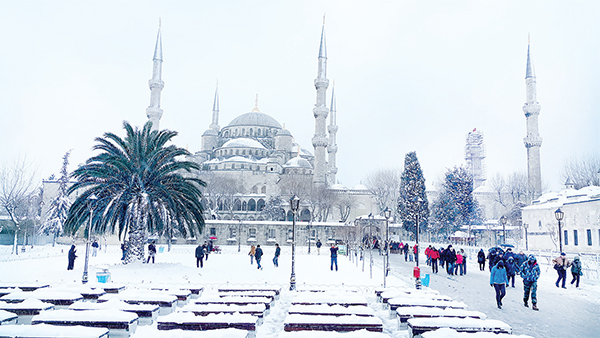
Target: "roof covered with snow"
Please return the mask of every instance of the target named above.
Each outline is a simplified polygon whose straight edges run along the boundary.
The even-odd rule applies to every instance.
[[[297,157],[290,159],[284,166],[284,167],[291,168],[305,168],[312,169],[312,165],[305,159],[301,157]]]
[[[231,140],[230,140],[223,144],[222,148],[255,148],[266,149],[261,143],[255,140],[247,138],[236,138]]]
[[[257,126],[277,128],[280,130],[281,126],[275,119],[268,115],[257,111],[247,113],[243,114],[237,117],[230,122],[228,126],[230,127],[235,126]]]
[[[574,189],[566,189],[559,192],[552,192],[544,194],[539,198],[531,203],[533,205],[523,208],[526,209],[548,208],[557,207],[568,204],[586,202],[600,199],[600,187],[596,186],[588,186],[578,190]]]

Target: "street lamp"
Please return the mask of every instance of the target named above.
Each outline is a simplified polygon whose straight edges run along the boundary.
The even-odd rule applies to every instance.
[[[505,225],[506,227],[507,220],[506,216],[503,215],[500,219],[500,223],[502,224],[503,230],[503,244],[506,244],[506,238]]]
[[[384,288],[386,288],[386,278],[389,271],[389,219],[391,215],[391,209],[388,208],[390,207],[385,207],[387,208],[383,211],[386,219],[386,239],[385,244],[386,246],[384,260],[384,280],[383,278],[384,284]]]
[[[525,229],[525,233],[526,247],[527,252],[528,250],[528,228],[529,224],[525,223],[523,225]]]
[[[369,242],[370,261],[370,277],[372,280],[372,272],[373,262],[372,251],[373,245],[372,234],[373,220],[373,216],[371,212],[369,215],[369,239],[368,244]]]
[[[295,263],[295,224],[296,214],[298,210],[299,206],[300,199],[295,195],[290,199],[290,206],[293,213],[292,236],[292,264],[291,268],[290,287],[290,291],[295,291],[296,289]]]
[[[558,208],[555,212],[555,216],[558,222],[559,231],[559,246],[561,254],[563,252],[562,245],[562,236],[561,221],[562,221],[564,217],[564,213],[562,212],[560,208]]]
[[[417,202],[416,223],[416,242],[415,246],[416,248],[415,257],[416,267],[418,271],[419,269],[419,231],[420,233],[419,224],[419,216],[423,200],[419,197],[416,202]],[[415,278],[416,289],[421,289],[420,270],[419,272],[419,276]]]
[[[82,279],[82,284],[86,284],[88,281],[88,269],[89,257],[90,239],[92,223],[93,215],[93,209],[92,205],[97,199],[96,195],[95,194],[91,194],[88,198],[89,207],[90,211],[90,217],[88,225],[87,234],[86,250],[85,257],[85,261],[83,274]]]
[[[311,252],[311,245],[310,247],[311,241],[311,232],[310,225],[311,227],[311,222],[309,219],[308,226],[308,254],[312,253]]]
[[[242,251],[241,250],[241,235],[240,237],[241,231],[241,225],[242,221],[243,220],[239,219],[238,227],[238,231],[236,235],[238,240],[238,252]]]

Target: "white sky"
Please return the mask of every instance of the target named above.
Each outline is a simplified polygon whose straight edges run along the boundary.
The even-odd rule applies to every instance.
[[[259,109],[287,126],[301,146],[312,151],[314,90],[322,15],[327,12],[326,28],[329,84],[335,79],[338,116],[338,180],[349,188],[361,182],[370,173],[380,168],[402,167],[406,152],[416,151],[429,185],[450,167],[464,163],[465,135],[475,127],[484,133],[487,174],[526,172],[525,119],[522,109],[525,98],[525,71],[528,33],[531,33],[531,51],[537,76],[538,100],[541,105],[539,128],[544,141],[541,147],[543,180],[556,190],[562,186],[558,174],[566,158],[597,152],[600,141],[599,3],[594,1],[292,1],[101,1],[16,1],[0,3],[0,30],[4,32],[0,54],[0,163],[26,155],[44,178],[59,171],[64,153],[72,147],[71,170],[92,155],[93,138],[110,131],[122,134],[122,120],[141,126],[146,120],[153,55],[159,16],[162,20],[164,58],[161,127],[179,131],[175,143],[194,152],[200,149],[202,132],[210,125],[215,83],[219,81],[221,110],[219,124],[225,127],[233,118],[254,108],[255,95],[259,93]]]

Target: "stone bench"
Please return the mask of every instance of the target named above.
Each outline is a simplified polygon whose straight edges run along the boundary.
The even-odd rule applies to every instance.
[[[43,283],[39,283],[35,282],[37,283],[0,283],[0,289],[6,289],[4,288],[13,289],[19,289],[22,291],[29,292],[34,291],[41,288],[49,288],[50,286],[49,284]]]
[[[315,305],[326,304],[330,306],[337,305],[346,307],[351,306],[368,306],[367,299],[363,296],[352,292],[300,292],[292,299],[291,304],[294,305]]]
[[[223,288],[219,288],[218,291],[219,293],[234,292],[251,292],[270,291],[275,292],[275,296],[279,296],[281,291],[281,288],[268,287],[225,287]]]
[[[195,315],[204,316],[211,314],[221,313],[225,313],[234,314],[232,313],[249,314],[261,318],[263,317],[266,310],[265,304],[256,304],[240,305],[230,304],[232,305],[224,304],[208,304],[204,305],[196,304],[190,304],[185,306],[180,309],[181,312],[191,312],[195,314]]]
[[[109,330],[105,328],[95,328],[79,326],[59,326],[44,324],[40,324],[36,325],[4,325],[0,326],[0,338],[12,338],[16,337],[23,338],[46,338],[50,337],[57,338],[108,338],[109,334]]]
[[[444,309],[448,308],[457,309],[467,309],[467,305],[463,302],[451,301],[442,301],[424,298],[412,298],[405,297],[403,298],[394,298],[389,300],[388,302],[390,310],[395,312],[399,307],[420,307],[439,308]]]
[[[158,330],[170,330],[175,329],[200,331],[230,328],[245,330],[254,332],[256,329],[258,318],[254,316],[246,314],[210,314],[206,316],[197,316],[190,312],[177,312],[158,318],[157,323]]]
[[[12,324],[16,324],[18,316],[14,313],[3,310],[0,310],[0,325]]]
[[[399,323],[405,323],[412,318],[433,318],[438,317],[461,318],[467,318],[486,319],[487,317],[484,313],[477,311],[471,311],[460,309],[445,308],[445,309],[429,307],[399,307],[396,312]]]
[[[177,302],[177,297],[171,294],[162,291],[148,290],[125,290],[117,294],[107,294],[99,297],[98,302],[104,302],[113,299],[117,299],[129,304],[145,304],[156,305],[160,307],[160,315],[171,313],[175,307]]]
[[[0,288],[0,297],[4,296],[13,292],[20,291],[20,289],[14,288]]]
[[[264,290],[266,291],[236,291],[220,292],[219,295],[221,297],[264,297],[272,299],[270,300],[275,300],[277,295],[274,291],[268,291]]]
[[[54,305],[49,303],[45,303],[39,300],[35,299],[27,299],[20,303],[10,303],[0,302],[0,310],[4,310],[13,313],[18,316],[17,320],[17,324],[30,324],[32,317],[39,314],[43,311],[52,310],[56,307]]]
[[[329,331],[344,332],[360,330],[366,329],[365,330],[373,332],[383,332],[383,322],[377,317],[367,317],[351,315],[349,316],[322,316],[295,314],[292,314],[287,316],[284,322],[284,330],[289,332],[290,331]]]
[[[62,326],[80,326],[100,328],[104,328],[108,329],[112,332],[116,330],[130,333],[135,332],[139,318],[136,314],[117,310],[102,310],[80,311],[60,309],[62,310],[46,311],[41,313],[32,318],[32,325],[41,324],[48,324]]]
[[[387,334],[379,332],[373,332],[364,329],[360,330],[347,332],[321,331],[293,331],[289,332],[283,331],[276,337],[281,338],[306,338],[308,333],[310,336],[310,338],[389,338],[391,337]]]
[[[383,303],[387,303],[389,299],[400,297],[415,297],[430,298],[436,296],[443,297],[447,296],[441,296],[438,291],[434,290],[423,290],[411,289],[405,288],[407,289],[398,289],[386,290],[378,294],[378,300]]]
[[[71,292],[78,293],[82,295],[84,299],[98,299],[101,295],[107,294],[105,290],[99,287],[95,288],[86,285],[74,284],[62,284],[54,287],[49,290],[51,290]]]
[[[289,314],[316,315],[323,315],[338,316],[353,315],[366,317],[370,317],[375,316],[375,311],[371,308],[367,306],[350,306],[346,307],[338,305],[329,306],[329,305],[322,304],[320,305],[291,305],[288,311]]]
[[[409,337],[418,337],[423,333],[436,330],[442,328],[449,328],[459,332],[466,332],[470,333],[483,332],[490,332],[496,334],[504,333],[505,334],[512,334],[512,328],[507,324],[499,320],[464,318],[451,318],[440,317],[436,318],[416,318],[408,319],[408,323]]]
[[[142,286],[150,290],[167,291],[172,291],[176,290],[179,292],[187,290],[193,295],[201,295],[204,290],[203,286],[196,285],[189,283],[191,284],[146,284]]]
[[[17,291],[4,296],[0,297],[0,301],[11,303],[18,303],[28,299],[37,299],[58,306],[68,306],[79,300],[83,300],[83,296],[79,293],[63,291],[59,291],[47,288],[46,288],[28,292]]]
[[[148,318],[153,321],[158,316],[159,310],[159,306],[151,304],[130,304],[116,299],[112,299],[105,302],[96,303],[92,302],[77,302],[68,307],[71,310],[81,311],[88,310],[103,310],[108,309],[119,310],[127,312],[135,313],[139,318]]]
[[[254,332],[245,330],[231,328],[223,329],[217,329],[205,331],[185,331],[180,329],[164,330],[159,330],[153,326],[140,326],[132,336],[129,337],[134,338],[210,338],[249,338],[254,336]]]
[[[388,303],[392,299],[400,298],[427,299],[438,301],[452,301],[452,298],[448,296],[443,295],[427,294],[402,294],[404,295],[399,295],[380,297],[382,301],[383,304]]]
[[[264,297],[230,297],[208,296],[203,296],[194,301],[195,304],[204,305],[214,304],[235,305],[265,304],[266,309],[270,309],[271,303],[271,299]]]

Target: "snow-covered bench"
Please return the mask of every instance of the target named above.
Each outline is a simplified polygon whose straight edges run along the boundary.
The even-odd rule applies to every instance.
[[[99,284],[93,284],[95,288],[96,287],[103,289],[106,293],[112,294],[116,294],[126,289],[126,285],[122,284],[112,283],[105,283],[107,284],[101,283],[103,284],[97,283]]]
[[[227,313],[232,314],[237,312],[241,314],[248,314],[262,318],[266,309],[265,304],[259,304],[237,305],[233,304],[229,305],[225,304],[209,304],[205,305],[195,304],[188,304],[180,309],[179,311],[184,312],[191,312],[195,314],[195,315],[204,316],[211,314],[222,313]]]
[[[0,310],[0,325],[11,324],[16,324],[16,322],[18,317],[19,316],[14,313],[3,310]]]
[[[367,317],[375,316],[375,311],[371,308],[367,306],[350,306],[346,307],[338,305],[328,306],[330,305],[321,304],[323,305],[294,305],[290,306],[288,313],[290,314],[317,315],[327,315],[334,316],[353,315]]]
[[[298,292],[292,300],[291,305],[315,305],[326,304],[330,306],[334,305],[349,306],[367,306],[368,304],[366,299],[364,296],[350,292]]]
[[[1,297],[5,295],[9,294],[16,291],[19,291],[19,289],[13,288],[0,288],[0,297]]]
[[[377,297],[382,297],[380,296],[384,293],[392,293],[397,294],[410,293],[433,294],[438,294],[440,293],[436,290],[426,288],[422,289],[418,289],[405,287],[378,287],[376,288],[375,288],[374,292]]]
[[[411,297],[432,298],[440,297],[444,298],[449,299],[451,298],[440,294],[437,290],[428,290],[406,289],[397,289],[395,290],[388,290],[381,293],[378,297],[379,301],[383,303],[387,303],[390,299],[400,297]]]
[[[499,333],[500,334],[494,334],[487,332],[468,333],[466,332],[458,332],[455,330],[447,328],[443,328],[432,331],[426,332],[422,334],[422,338],[534,338],[526,335],[515,335]]]
[[[39,300],[35,299],[27,299],[20,303],[10,303],[0,302],[0,310],[4,310],[13,313],[18,316],[17,321],[18,324],[30,324],[31,318],[35,315],[37,315],[41,312],[47,310],[52,310],[56,307],[54,305],[49,303],[45,303]]]
[[[367,331],[366,329],[348,332],[321,331],[304,331],[288,332],[284,331],[279,334],[277,338],[303,338],[307,337],[314,338],[389,338],[390,336],[384,333]]]
[[[396,311],[400,307],[426,307],[439,308],[446,309],[444,308],[461,309],[467,309],[467,305],[465,303],[456,301],[446,301],[434,300],[425,298],[405,297],[399,297],[388,300],[389,307],[391,311]]]
[[[135,331],[138,321],[138,316],[134,313],[126,312],[119,310],[102,310],[80,311],[61,309],[63,310],[46,311],[39,314],[32,318],[32,324],[48,324],[62,326],[75,326],[96,327],[108,328],[111,332],[115,330],[121,330],[130,333]]]
[[[33,283],[21,283],[15,282],[17,283],[0,283],[0,288],[2,289],[6,288],[10,289],[13,288],[17,288],[23,291],[27,292],[34,291],[41,288],[48,288],[50,285],[46,283],[41,283],[37,282]]]
[[[470,311],[462,309],[458,309],[446,308],[444,309],[432,307],[400,307],[396,309],[397,316],[399,323],[404,323],[408,321],[408,319],[415,318],[431,318],[440,317],[463,318],[467,318],[486,319],[487,317],[484,313],[477,311]]]
[[[21,291],[17,291],[4,296],[0,297],[0,301],[12,303],[18,303],[28,299],[37,299],[58,306],[68,306],[79,300],[83,300],[83,296],[79,293],[55,290],[46,288],[28,292]]]
[[[172,284],[144,284],[137,287],[144,288],[152,290],[165,291],[174,291],[181,292],[178,290],[185,290],[189,291],[193,295],[200,295],[204,291],[204,287],[202,286],[189,283],[187,284],[177,283]]]
[[[269,298],[273,301],[276,297],[276,295],[275,291],[268,290],[264,290],[260,291],[252,290],[254,291],[236,291],[220,292],[219,295],[221,297],[264,297]]]
[[[49,290],[64,291],[78,293],[82,295],[84,299],[96,299],[107,293],[103,289],[99,287],[97,288],[93,288],[89,286],[85,285],[75,284],[62,284],[54,287]]]
[[[270,291],[275,292],[276,296],[279,296],[281,289],[282,288],[270,287],[246,287],[240,286],[242,287],[229,287],[219,288],[218,291],[219,293],[234,292],[251,292]]]
[[[117,294],[107,294],[99,297],[98,302],[104,302],[113,299],[120,300],[130,304],[145,304],[158,305],[160,308],[160,314],[167,314],[172,312],[176,305],[177,297],[166,292],[151,290],[132,290],[125,290]]]
[[[139,318],[148,318],[152,320],[158,316],[159,310],[159,306],[152,304],[131,304],[121,301],[117,299],[112,299],[105,302],[98,303],[92,302],[77,302],[68,307],[71,310],[75,310],[79,311],[86,310],[103,310],[107,309],[120,310],[127,312],[135,313]]]
[[[190,312],[179,312],[157,318],[157,326],[158,330],[171,330],[175,329],[190,330],[200,330],[198,331],[232,328],[255,332],[258,318],[248,314],[210,314],[206,316],[197,316]]]
[[[374,332],[383,332],[383,322],[377,317],[368,317],[352,315],[348,316],[322,316],[295,314],[289,314],[284,321],[284,331],[330,331],[343,332],[361,330],[363,329]]]
[[[16,337],[23,338],[46,338],[50,337],[57,338],[108,338],[109,334],[109,330],[105,328],[94,328],[79,326],[69,326],[69,327],[44,324],[39,324],[37,325],[4,325],[0,326],[0,338],[12,338]]]
[[[254,335],[254,333],[249,333],[249,331],[245,330],[231,328],[225,329],[217,329],[206,331],[186,331],[179,329],[168,330],[166,331],[157,329],[153,326],[140,326],[130,338],[174,338],[172,337],[181,338],[248,338]]]
[[[500,333],[512,334],[512,328],[507,324],[501,321],[489,319],[457,318],[451,318],[439,317],[437,318],[413,318],[408,320],[409,337],[419,336],[425,332],[432,331],[442,328],[449,328],[459,332],[467,332],[471,333],[478,332],[489,332],[497,334]]]
[[[271,299],[264,297],[230,297],[208,296],[202,296],[194,301],[195,304],[204,305],[215,304],[238,305],[263,304],[265,305],[266,309],[269,309],[271,304]]]

